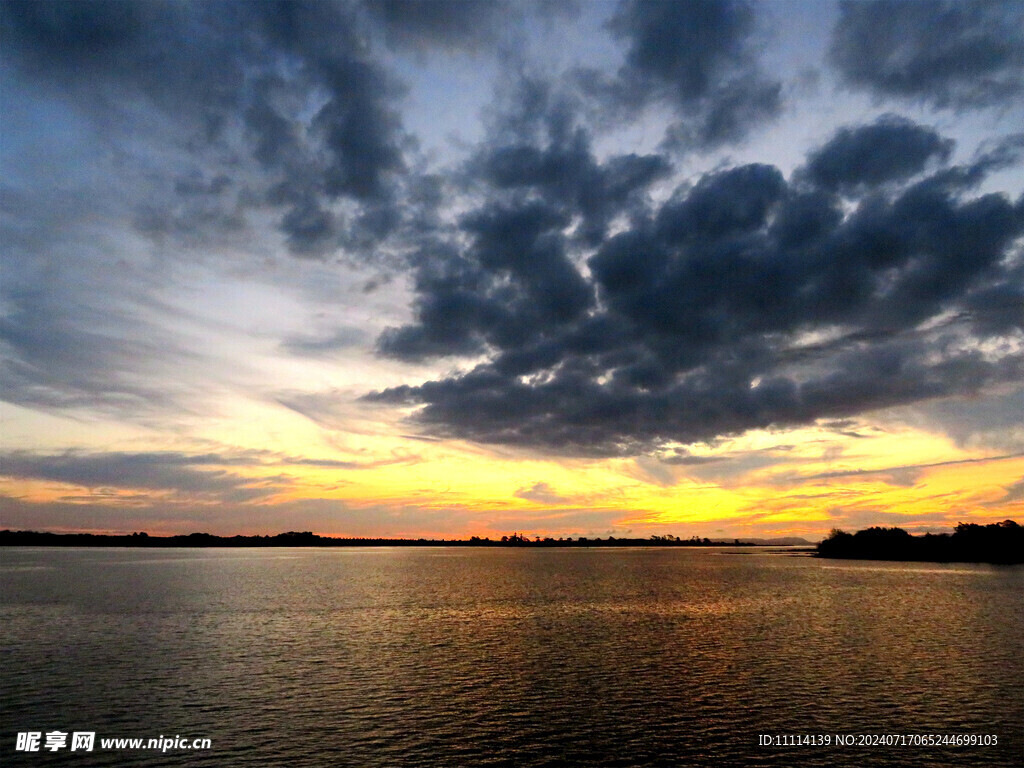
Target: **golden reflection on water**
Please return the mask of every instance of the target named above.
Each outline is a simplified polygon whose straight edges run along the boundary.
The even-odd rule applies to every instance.
[[[17,713],[17,727],[95,726],[113,733],[181,732],[209,735],[216,747],[208,756],[189,755],[189,764],[417,766],[454,765],[793,765],[793,752],[756,745],[760,733],[939,732],[999,733],[1001,747],[984,751],[936,751],[926,756],[931,766],[1016,765],[1022,746],[1024,630],[1024,569],[831,562],[779,556],[732,557],[700,550],[381,549],[366,550],[179,550],[155,556],[133,551],[4,553],[2,624],[5,671],[0,677],[6,712]],[[800,765],[905,765],[906,753],[818,749],[799,753]],[[75,765],[104,765],[84,755]]]

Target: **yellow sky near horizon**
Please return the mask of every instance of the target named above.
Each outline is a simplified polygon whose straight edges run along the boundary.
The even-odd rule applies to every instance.
[[[320,534],[441,537],[498,536],[517,530],[540,536],[591,535],[821,536],[834,527],[854,529],[872,524],[898,525],[915,530],[950,528],[961,520],[988,522],[1021,516],[1024,506],[1019,488],[1024,472],[1024,455],[957,446],[949,437],[910,426],[874,426],[867,419],[845,431],[826,426],[754,431],[708,445],[691,446],[673,461],[655,458],[562,458],[450,441],[424,441],[393,433],[395,423],[354,421],[352,431],[326,430],[290,412],[265,411],[261,420],[246,422],[231,414],[232,438],[250,442],[228,450],[210,434],[201,440],[190,437],[191,456],[203,456],[195,446],[209,447],[203,461],[180,458],[173,443],[138,452],[159,467],[172,456],[179,470],[195,477],[195,489],[167,487],[183,479],[158,475],[121,485],[75,482],[69,469],[67,477],[0,479],[0,493],[17,500],[21,511],[56,505],[121,510],[119,526],[156,534],[189,533],[199,524],[180,511],[190,506],[207,511],[201,528],[216,533],[272,533],[300,527]],[[288,510],[304,510],[315,504],[316,513],[303,524],[290,525]],[[219,521],[217,507],[237,509]],[[126,455],[133,455],[110,451],[109,460]],[[70,463],[81,457],[65,450]]]

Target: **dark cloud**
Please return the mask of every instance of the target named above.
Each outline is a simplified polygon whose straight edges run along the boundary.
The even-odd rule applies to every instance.
[[[615,128],[637,126],[666,107],[671,116],[663,147],[685,152],[737,141],[781,110],[781,85],[760,67],[758,6],[741,0],[676,3],[621,2],[607,27],[623,54],[613,73],[590,70],[574,78],[526,65],[535,52],[499,53],[498,97],[484,119],[485,135],[457,167],[430,174],[400,116],[405,91],[381,41],[408,49],[489,51],[508,23],[551,11],[496,3],[291,2],[256,4],[229,0],[215,3],[7,3],[0,14],[1,73],[20,99],[37,106],[47,150],[57,148],[59,116],[82,144],[58,160],[19,160],[2,194],[6,270],[0,331],[4,399],[36,408],[94,407],[136,413],[153,406],[189,407],[178,388],[190,357],[151,322],[181,310],[153,307],[185,278],[166,264],[188,248],[200,251],[272,222],[276,237],[252,250],[268,254],[282,242],[297,256],[365,258],[409,276],[413,320],[378,337],[379,352],[406,361],[475,356],[472,370],[371,395],[369,399],[415,405],[423,438],[454,437],[582,454],[626,454],[652,449],[690,464],[677,445],[750,429],[844,418],[872,409],[967,394],[1021,376],[1022,358],[1013,338],[1024,326],[1023,200],[977,192],[997,172],[1020,166],[1021,136],[1003,137],[960,165],[950,165],[952,144],[931,128],[894,116],[840,130],[788,179],[772,164],[725,164],[662,195],[675,170],[666,155],[614,150]],[[1019,27],[1004,23],[1019,4],[899,5],[844,5],[831,56],[849,84],[950,106],[993,104],[1019,90]],[[359,341],[342,330],[287,338],[281,348],[294,354],[324,355]],[[327,396],[287,394],[281,403],[330,427],[346,421]],[[132,264],[139,232],[161,246]],[[895,80],[893,51],[898,39],[906,67]],[[22,139],[35,114],[26,108],[17,123]],[[963,71],[947,63],[963,55]],[[135,233],[115,231],[128,220]]]
[[[98,2],[55,2],[10,2],[0,14],[3,51],[21,77],[90,117],[119,148],[146,135],[164,151],[180,151],[183,166],[200,162],[211,179],[189,178],[151,191],[152,202],[141,202],[136,220],[142,233],[155,236],[244,227],[246,209],[268,207],[281,211],[281,229],[290,247],[299,255],[316,255],[338,247],[344,224],[333,211],[340,200],[378,206],[391,198],[411,144],[395,107],[403,92],[396,80],[371,53],[351,4],[343,2],[246,3],[229,1],[203,4]],[[240,152],[258,162],[256,167],[241,162]]]
[[[415,463],[421,459],[417,455],[397,452],[393,455],[370,461],[352,461],[288,455],[264,450],[245,450],[224,452],[188,453],[174,451],[130,452],[94,452],[70,451],[54,454],[14,451],[0,454],[0,476],[14,479],[48,481],[88,488],[92,494],[107,495],[114,500],[125,500],[125,490],[139,491],[135,501],[156,503],[161,499],[190,499],[201,502],[243,503],[270,498],[286,491],[294,482],[287,474],[265,475],[269,468],[313,467],[349,471],[365,470],[389,465]],[[248,477],[226,468],[245,468],[260,471],[258,476]]]
[[[490,201],[461,221],[465,248],[453,244],[416,268],[417,323],[387,332],[380,341],[384,352],[410,358],[449,354],[485,354],[486,360],[467,373],[368,395],[373,400],[421,406],[415,419],[428,434],[588,455],[628,454],[760,428],[797,424],[970,392],[1024,375],[1024,356],[1010,343],[997,353],[982,348],[1013,328],[1024,205],[999,194],[968,194],[993,166],[988,153],[969,166],[946,166],[920,178],[928,160],[940,165],[948,159],[949,143],[929,129],[887,117],[873,125],[844,129],[809,157],[808,168],[789,183],[775,167],[756,163],[712,172],[681,188],[648,215],[634,208],[624,229],[602,240],[581,271],[566,257],[572,197],[555,195],[507,206]],[[905,155],[884,167],[850,165],[850,157],[896,151]],[[1000,294],[1008,308],[987,318],[977,306]],[[845,211],[834,191],[839,186],[853,197]]]
[[[413,306],[419,323],[386,331],[378,345],[385,354],[411,360],[446,354],[468,354],[491,345],[513,350],[580,317],[593,304],[593,291],[569,257],[567,239],[563,231],[570,221],[566,213],[539,202],[522,201],[512,205],[489,203],[462,219],[462,228],[472,245],[463,253],[452,253],[447,247],[423,251],[414,264],[417,296]]]
[[[953,142],[942,138],[935,131],[894,115],[886,115],[869,125],[842,129],[823,147],[811,154],[805,171],[809,179],[822,188],[830,190],[844,190],[862,185],[875,186],[884,182],[903,179],[921,172],[930,160],[946,161],[951,154]]]
[[[6,2],[0,20],[4,46],[19,68],[37,83],[85,101],[94,100],[96,109],[113,109],[124,95],[145,96],[166,109],[183,108],[180,116],[215,126],[223,112],[218,103],[228,106],[236,101],[235,93],[241,82],[239,48],[197,40],[189,44],[190,21],[188,7],[170,3],[125,3],[110,0],[82,3],[57,0],[48,3]],[[214,22],[212,15],[195,16],[194,32]]]
[[[462,0],[432,0],[428,2],[409,2],[405,0],[365,0],[364,6],[371,17],[383,25],[385,35],[392,44],[422,49],[440,46],[448,48],[474,51],[483,46],[495,44],[500,38],[503,25],[515,11],[515,6],[503,0],[493,0],[489,2],[466,2]]]
[[[755,18],[753,6],[743,2],[709,0],[687,3],[646,2],[633,0],[622,3],[609,25],[615,35],[628,41],[625,68],[631,79],[648,83],[648,87],[670,89],[682,101],[693,101],[704,96],[737,67],[737,60],[749,55],[747,40],[754,28]]]
[[[381,29],[384,37],[392,47],[410,48],[422,52],[434,50],[460,51],[477,53],[508,44],[511,36],[521,31],[525,22],[537,20],[542,22],[558,19],[571,19],[578,15],[579,3],[574,0],[491,0],[487,2],[475,2],[463,0],[430,0],[426,2],[403,0],[362,0],[361,5],[373,24]]]
[[[749,231],[757,231],[765,225],[769,211],[781,200],[787,189],[782,175],[775,167],[762,164],[750,164],[740,167],[704,175],[692,189],[682,188],[660,211],[655,225],[658,237],[673,242],[695,242],[703,240],[714,240]]]
[[[288,211],[282,216],[280,227],[286,237],[286,241],[292,253],[302,256],[317,256],[337,246],[339,236],[334,215],[323,207],[318,199],[311,196],[294,202]]]
[[[754,75],[724,84],[705,98],[703,107],[694,118],[675,123],[666,131],[664,146],[668,149],[684,153],[692,148],[711,149],[724,145],[740,142],[759,126],[775,118],[782,110],[782,84],[777,81],[766,80]]]
[[[93,408],[139,419],[158,409],[188,411],[197,406],[195,386],[181,374],[200,357],[181,350],[182,337],[160,323],[170,314],[163,303],[185,277],[169,262],[199,261],[220,253],[268,254],[282,242],[295,255],[319,259],[349,248],[353,258],[377,258],[380,243],[402,224],[403,215],[426,217],[430,205],[417,198],[425,184],[407,170],[412,143],[397,113],[404,90],[368,44],[357,9],[347,2],[61,2],[9,2],[0,7],[0,73],[15,109],[5,117],[5,178],[0,203],[0,239],[5,247],[0,374],[4,400],[39,408]],[[254,262],[244,269],[254,275],[267,265]],[[408,195],[408,206],[399,206],[398,195]]]
[[[617,155],[602,165],[593,157],[586,132],[579,130],[562,144],[553,139],[548,146],[541,148],[527,144],[489,147],[478,160],[477,176],[497,189],[522,190],[535,190],[553,203],[577,209],[583,218],[579,233],[588,242],[600,242],[612,217],[621,214],[635,198],[636,193],[646,188],[651,182],[667,175],[671,167],[662,155]]]
[[[172,452],[130,453],[97,453],[87,454],[72,452],[54,455],[43,455],[26,452],[9,452],[0,457],[0,474],[8,478],[51,481],[90,488],[113,488],[172,492],[197,498],[214,498],[228,502],[244,502],[275,495],[283,490],[290,482],[285,478],[247,478],[222,469],[196,469],[204,466],[240,463],[212,454],[194,456]]]
[[[1024,363],[1018,358],[998,364],[987,363],[976,354],[955,355],[933,365],[929,344],[910,349],[884,348],[847,355],[836,361],[837,369],[804,381],[782,372],[758,381],[763,366],[711,366],[674,377],[673,383],[653,389],[603,382],[601,376],[557,372],[549,380],[533,384],[497,374],[492,367],[417,387],[400,386],[369,397],[375,401],[426,404],[417,417],[421,426],[435,435],[550,450],[571,455],[629,455],[646,452],[662,443],[687,443],[747,430],[807,423],[823,416],[841,416],[961,392],[975,391],[989,383],[1010,380],[1024,375]],[[570,358],[564,366],[578,362]]]
[[[872,0],[868,2],[843,2],[830,47],[830,61],[847,85],[871,91],[878,96],[905,98],[927,102],[939,107],[959,108],[1004,105],[1021,95],[1024,81],[1024,5],[1016,0],[918,0],[910,3],[897,0]]]
[[[652,183],[668,176],[672,169],[667,157],[654,154],[642,155],[632,154],[612,155],[600,162],[592,147],[592,132],[584,123],[585,99],[567,83],[556,83],[547,77],[519,68],[502,85],[497,107],[492,112],[488,136],[471,159],[465,172],[468,181],[477,191],[482,184],[508,196],[537,195],[553,208],[583,217],[576,234],[590,244],[600,242],[614,216],[628,215],[643,199],[642,194]]]
[[[462,181],[478,203],[457,221],[457,235],[431,228],[411,258],[417,323],[386,331],[378,342],[382,353],[410,361],[437,356],[471,354],[496,347],[508,353],[503,363],[508,369],[535,365],[528,360],[545,353],[536,340],[556,337],[586,315],[595,303],[593,285],[582,274],[577,251],[603,241],[611,224],[644,211],[648,187],[670,173],[670,163],[661,155],[613,154],[600,162],[592,149],[589,131],[581,124],[580,106],[573,94],[540,77],[518,70],[512,77],[491,116],[488,136],[466,164]]]
[[[837,419],[819,423],[821,427],[842,436],[858,439],[869,439],[880,436],[884,432],[880,428],[874,427],[865,427],[854,419]]]
[[[611,109],[631,112],[652,102],[673,106],[680,118],[666,134],[666,145],[678,150],[707,149],[743,139],[754,127],[776,117],[782,109],[782,83],[764,76],[758,63],[757,38],[760,23],[753,4],[739,0],[699,0],[683,3],[659,2],[655,0],[625,0],[607,25],[614,36],[626,44],[625,60],[614,79],[593,71],[582,72],[582,81],[591,93],[603,98]]]

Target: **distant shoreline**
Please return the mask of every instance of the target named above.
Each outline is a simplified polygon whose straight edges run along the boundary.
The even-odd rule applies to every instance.
[[[800,538],[715,540],[693,537],[686,539],[670,536],[643,538],[530,538],[518,533],[496,539],[473,537],[466,539],[427,539],[348,537],[326,537],[307,532],[290,532],[269,536],[221,536],[205,533],[169,536],[152,536],[145,533],[119,535],[2,530],[0,534],[0,546],[95,547],[201,547],[212,548],[235,547],[255,548],[262,547],[298,547],[435,546],[544,548],[564,547],[719,547],[808,546],[812,543]]]
[[[1013,520],[984,525],[960,523],[952,534],[929,534],[914,536],[899,528],[872,527],[852,534],[839,530],[833,530],[830,536],[817,545],[817,556],[823,558],[929,562],[971,562],[997,564],[1024,564],[1024,528]]]
[[[530,537],[517,533],[496,539],[473,536],[468,539],[447,539],[320,536],[311,532],[288,532],[274,535],[222,536],[201,532],[184,535],[156,536],[141,532],[125,534],[55,533],[43,531],[0,531],[0,547],[245,548],[300,547],[306,548],[391,547],[602,548],[618,547],[679,548],[738,547],[750,550],[775,547],[804,547],[799,551],[819,558],[927,562],[970,562],[1000,564],[1024,564],[1024,528],[1013,520],[983,526],[960,523],[952,534],[929,534],[914,536],[899,528],[872,527],[852,534],[834,529],[830,536],[816,545],[799,537],[768,539],[715,539],[692,537],[685,539],[670,535],[645,538],[550,538]]]

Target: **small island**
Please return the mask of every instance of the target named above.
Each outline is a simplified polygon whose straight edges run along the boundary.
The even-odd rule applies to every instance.
[[[1012,519],[987,525],[959,523],[952,534],[927,534],[915,536],[898,527],[871,527],[852,534],[836,529],[817,546],[817,557],[829,558],[945,562],[971,562],[1001,564],[1024,564],[1024,528]]]

